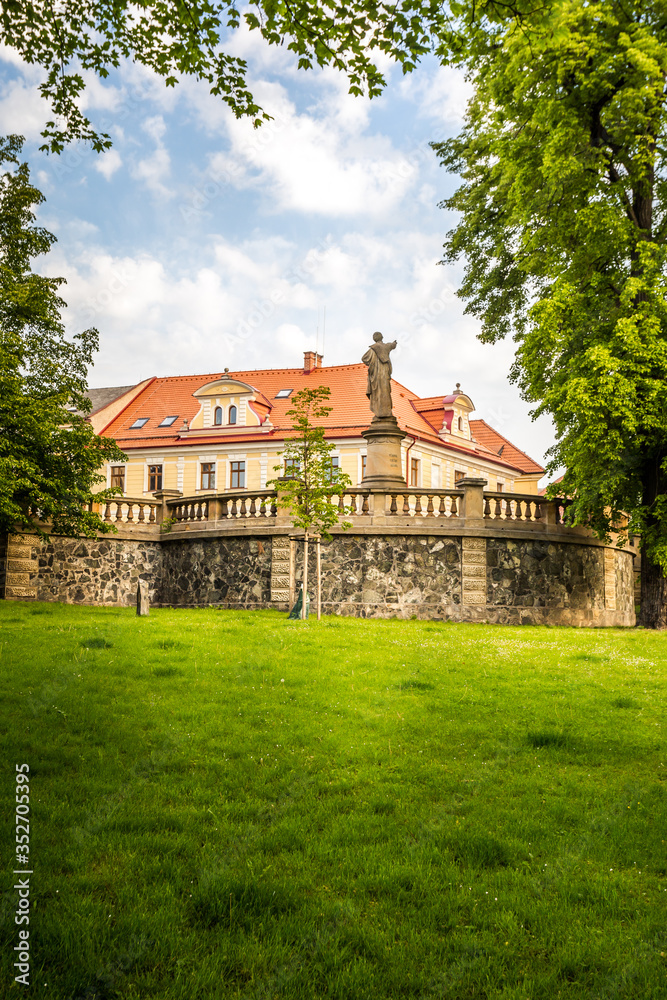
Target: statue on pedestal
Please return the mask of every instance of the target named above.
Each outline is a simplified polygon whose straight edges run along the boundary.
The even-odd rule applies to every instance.
[[[382,333],[376,331],[373,335],[374,342],[365,353],[361,360],[368,368],[367,394],[371,411],[375,414],[374,420],[392,417],[391,382],[392,367],[390,359],[390,352],[397,347],[397,342],[384,343]]]

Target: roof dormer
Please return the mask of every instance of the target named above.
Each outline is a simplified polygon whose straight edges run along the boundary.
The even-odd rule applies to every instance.
[[[271,426],[269,418],[271,405],[264,395],[249,384],[232,377],[224,376],[200,387],[192,394],[200,403],[200,408],[190,423],[189,433],[235,433],[261,429],[268,430]]]
[[[450,436],[455,439],[471,441],[472,437],[470,426],[470,415],[475,409],[474,405],[469,396],[461,391],[459,382],[457,382],[455,392],[443,398],[444,416],[442,428],[440,432],[441,436]]]

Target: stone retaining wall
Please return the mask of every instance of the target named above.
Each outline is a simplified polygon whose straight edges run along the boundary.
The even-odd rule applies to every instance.
[[[33,540],[33,569],[30,576],[30,585],[37,600],[98,605],[134,606],[136,602],[137,585],[140,578],[149,582],[149,597],[152,602],[158,602],[163,570],[163,551],[159,540],[149,541],[114,537],[107,535],[96,539],[72,539],[52,536],[50,543],[41,545]]]
[[[499,537],[492,532],[402,533],[379,528],[334,536],[332,542],[322,544],[322,613],[372,617],[412,617],[462,621],[581,625],[634,625],[633,554],[578,537],[572,540],[550,537]],[[34,536],[20,536],[20,586],[10,586],[12,575],[7,570],[4,597],[74,603],[134,606],[139,578],[149,582],[151,604],[187,606],[214,605],[233,608],[287,607],[285,568],[290,566],[288,532],[252,536],[226,533],[194,537],[155,534],[153,538],[108,536],[77,540],[54,537],[45,545]],[[0,563],[9,568],[17,537],[0,548]],[[292,587],[300,585],[302,540],[296,540],[296,567]],[[312,545],[309,572],[311,597],[315,591],[315,549]]]

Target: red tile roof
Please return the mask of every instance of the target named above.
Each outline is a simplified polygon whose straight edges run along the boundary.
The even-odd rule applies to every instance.
[[[544,468],[515,446],[505,437],[481,419],[470,419],[470,425],[471,433],[475,439],[497,457],[509,462],[525,474],[544,473]]]
[[[302,388],[324,385],[329,387],[332,412],[321,421],[330,438],[358,437],[369,425],[373,416],[366,397],[367,367],[362,363],[316,368],[306,373],[302,368],[224,372],[198,375],[155,378],[101,432],[115,439],[123,450],[138,448],[157,448],[238,442],[281,440],[292,433],[291,418],[287,416],[295,393]],[[200,402],[192,393],[206,384],[222,378],[236,379],[252,386],[261,401],[270,406],[269,420],[273,429],[266,431],[248,429],[247,433],[229,432],[227,428],[210,428],[210,434],[194,433],[179,437],[184,418],[190,423],[199,410]],[[532,461],[512,445],[513,453],[500,456],[487,448],[483,440],[478,450],[449,438],[445,443],[420,409],[442,409],[442,396],[425,400],[392,379],[392,397],[394,412],[400,427],[412,437],[467,454],[470,458],[487,457],[512,469],[524,469],[514,461],[514,452],[524,464]],[[164,417],[174,415],[179,419],[170,428],[158,428]],[[142,428],[132,431],[130,425],[144,416],[150,418]],[[281,389],[293,389],[291,396],[283,399],[274,398]],[[476,426],[484,421],[472,421]]]

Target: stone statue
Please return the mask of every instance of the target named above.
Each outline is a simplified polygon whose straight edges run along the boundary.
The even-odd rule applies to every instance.
[[[374,419],[392,417],[391,382],[392,367],[390,359],[390,352],[397,347],[397,342],[384,343],[382,333],[376,331],[373,335],[374,342],[365,353],[362,358],[362,362],[368,366],[368,380],[366,393],[369,398],[370,408],[375,415]]]

